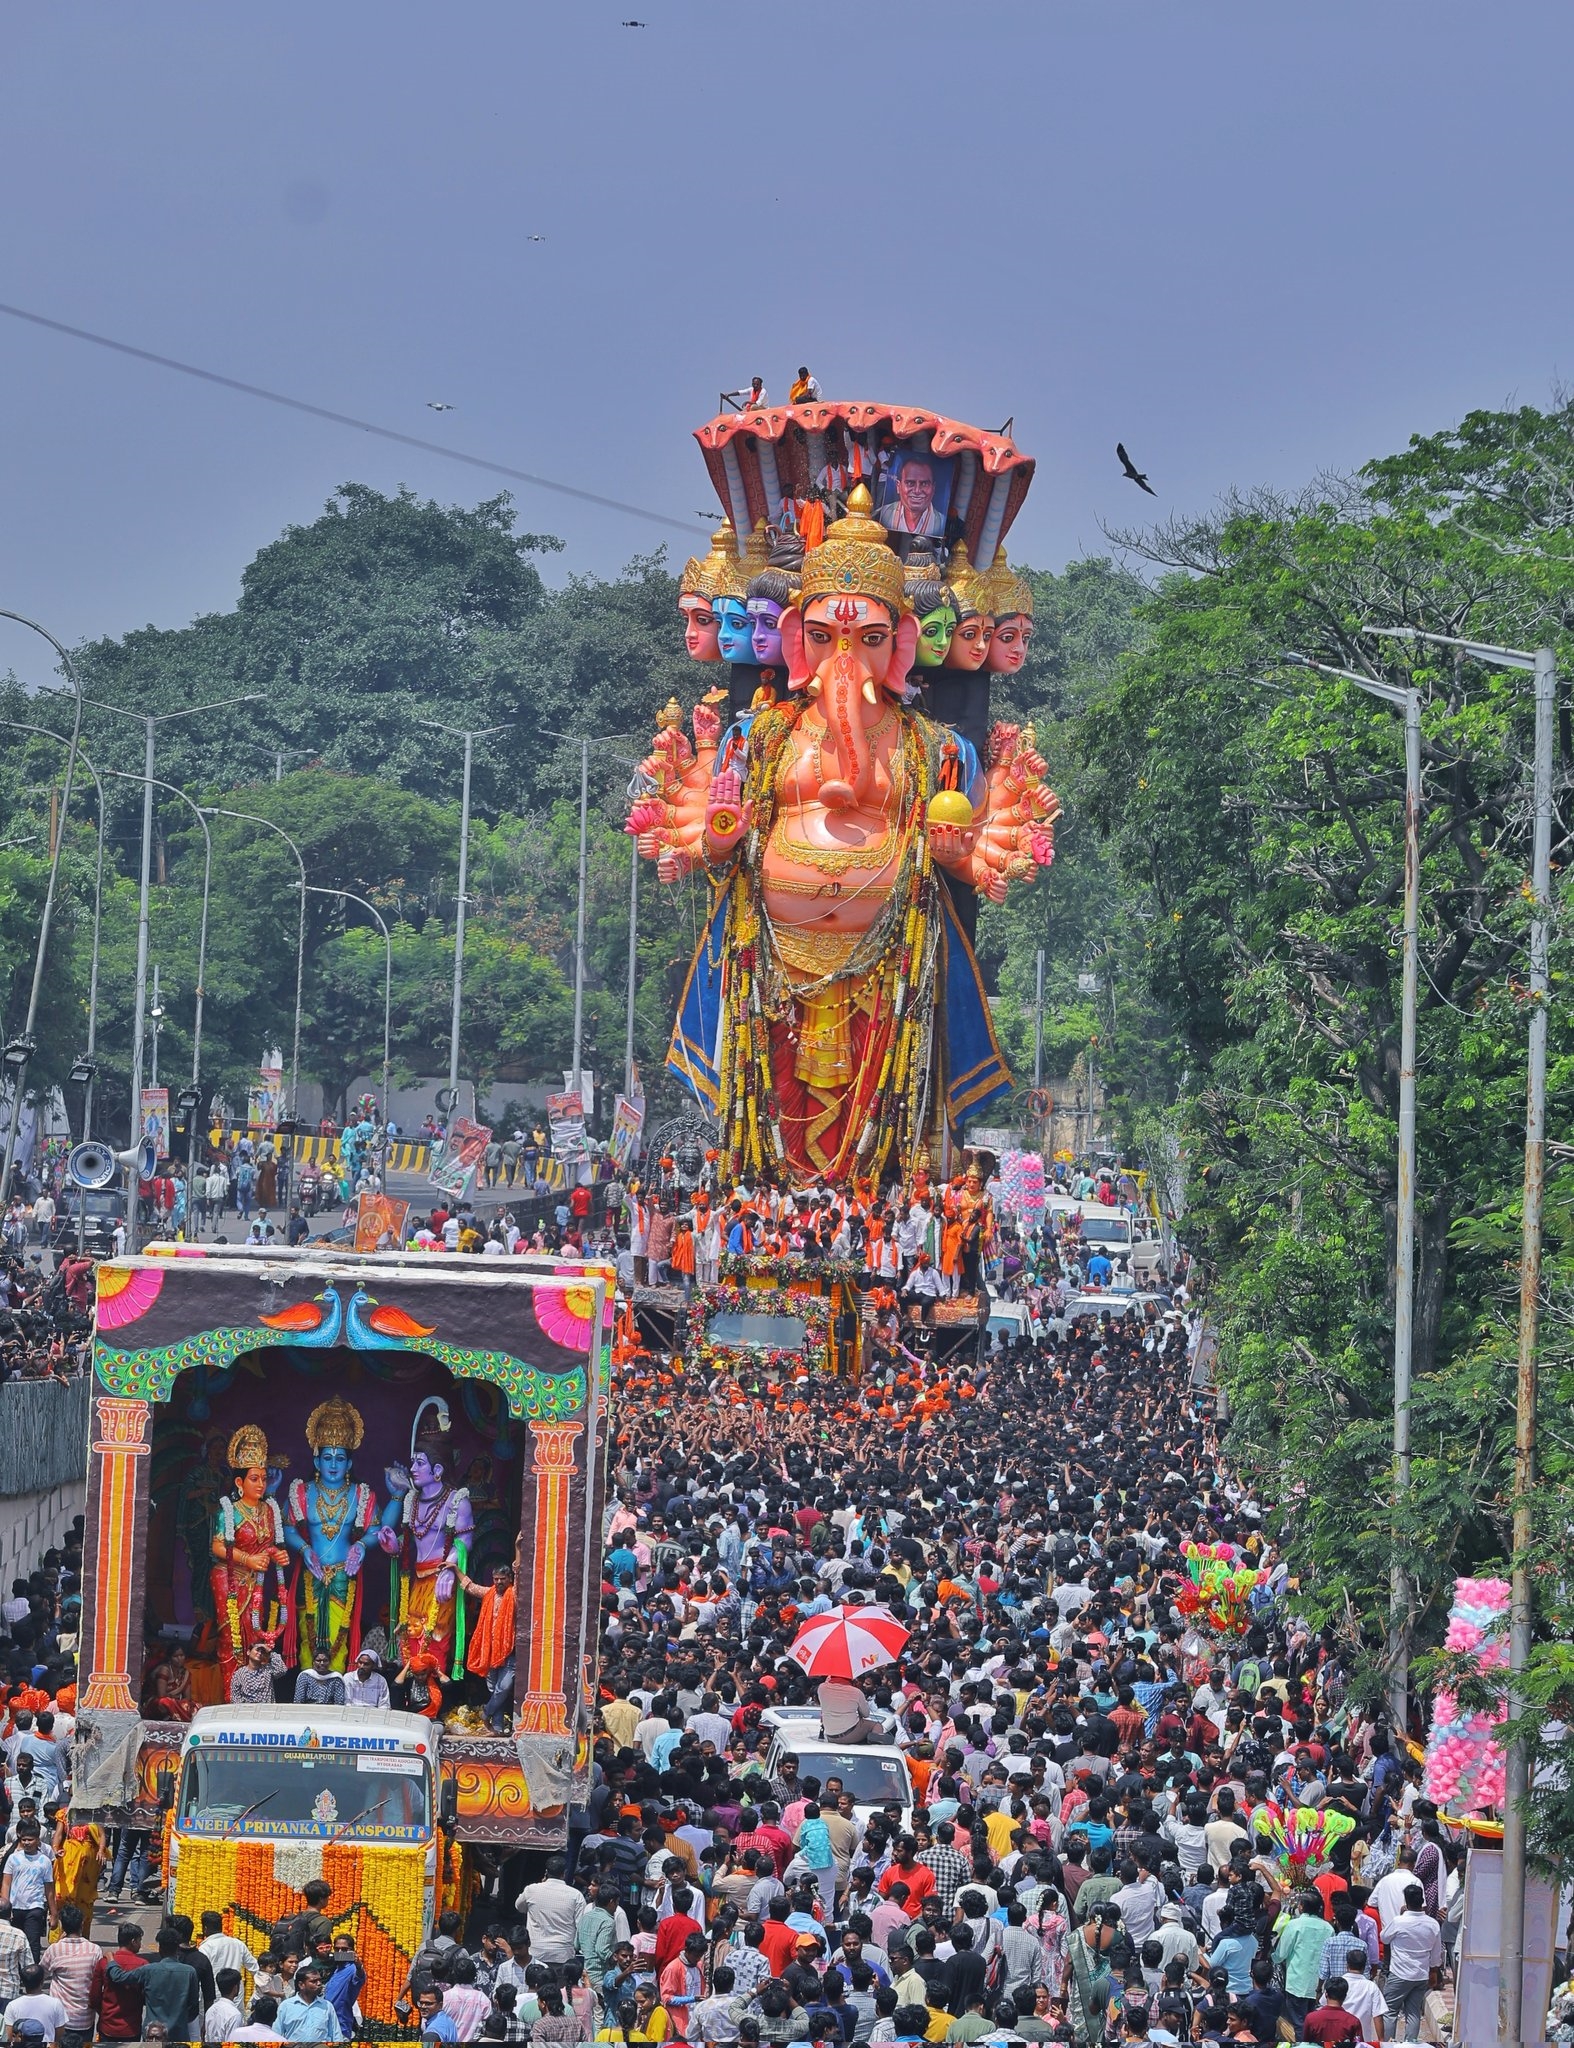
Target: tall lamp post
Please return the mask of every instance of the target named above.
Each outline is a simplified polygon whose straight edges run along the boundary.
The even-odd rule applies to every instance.
[[[1550,646],[1529,652],[1409,629],[1368,628],[1373,634],[1455,647],[1487,665],[1534,673],[1533,831],[1531,888],[1534,907],[1529,944],[1530,988],[1516,1395],[1513,1536],[1507,1700],[1511,1719],[1525,1708],[1524,1675],[1531,1656],[1532,1622],[1530,1559],[1538,1393],[1537,1359],[1545,1154],[1546,1080],[1549,997],[1548,945],[1550,916],[1556,657]],[[1527,1803],[1531,1785],[1530,1746],[1522,1736],[1506,1746],[1498,2039],[1519,2048],[1523,2035]]]
[[[582,1088],[583,1029],[583,1007],[585,972],[588,863],[588,791],[590,746],[628,737],[626,733],[596,736],[572,735],[543,730],[546,736],[569,741],[580,748],[581,783],[575,957],[572,1070],[574,1089]],[[625,1089],[633,1091],[634,987],[637,963],[636,934],[638,891],[638,845],[631,847],[630,923],[625,1058]],[[645,778],[637,772],[628,787],[631,798],[646,793]]]
[[[391,1017],[391,978],[392,960],[391,933],[382,915],[368,899],[345,889],[307,885],[308,893],[315,893],[357,903],[370,913],[382,934],[385,947],[385,998],[383,1042],[381,1121],[385,1129],[387,1124],[390,1077]]]
[[[92,1098],[96,1073],[96,1031],[101,932],[102,890],[105,839],[105,809],[101,779],[78,743],[75,756],[93,780],[98,800],[98,819],[93,928],[88,1001],[86,1050],[73,1065],[70,1078],[84,1087],[81,1136],[84,1143],[91,1137]],[[73,742],[52,729],[20,721],[0,720],[0,726],[51,738],[68,747]],[[62,810],[62,832],[64,828],[64,814]]]
[[[262,699],[262,693],[247,693],[161,714],[135,713],[102,700],[88,700],[94,707],[142,724],[144,730],[144,795],[140,870],[131,1082],[130,1133],[133,1150],[139,1140],[141,1128],[141,1094],[145,1040],[145,1018],[149,936],[149,915],[155,748],[155,730],[158,724]],[[128,1167],[127,1247],[136,1250],[137,1187],[134,1167]]]
[[[8,1041],[0,1055],[13,1090],[3,1166],[0,1170],[0,1211],[8,1203],[28,1064],[36,1048],[35,1029],[64,837],[63,822],[68,810],[85,700],[79,678],[64,646],[40,624],[14,611],[0,607],[0,616],[25,626],[47,640],[59,656],[75,697],[73,727],[69,742],[61,805],[62,829],[55,835],[39,928],[29,999],[22,1033]]]
[[[468,844],[474,742],[509,729],[507,723],[479,729],[456,729],[439,722],[422,719],[417,723],[452,737],[460,737],[464,741],[460,848],[457,890],[449,1072],[450,1115],[457,1113],[458,1099],[464,944],[467,906]]]
[[[212,851],[211,834],[201,806],[179,787],[155,778],[152,785],[181,800],[195,816],[204,836],[205,853],[194,1008],[192,1072],[190,1086],[181,1099],[187,1111],[188,1132],[187,1233],[195,1233],[195,1181],[197,1158],[197,1109],[200,1104],[201,1051],[205,984],[205,965],[211,889]],[[145,779],[125,771],[110,770],[106,772],[122,780],[141,781]]]
[[[1286,654],[1286,661],[1349,681],[1367,693],[1403,713],[1405,741],[1404,887],[1395,1282],[1393,1463],[1395,1531],[1391,1559],[1389,1650],[1389,1705],[1400,1734],[1407,1726],[1410,1590],[1397,1528],[1411,1483],[1410,1410],[1412,1376],[1415,1272],[1416,1082],[1416,1027],[1418,978],[1419,823],[1421,806],[1420,691],[1295,654]]]
[[[219,806],[204,806],[207,816],[217,815],[262,825],[284,840],[298,861],[300,902],[289,1108],[289,1120],[293,1123],[297,1120],[299,1054],[303,988],[306,896],[308,888],[303,855],[293,838],[273,821],[262,816]]]

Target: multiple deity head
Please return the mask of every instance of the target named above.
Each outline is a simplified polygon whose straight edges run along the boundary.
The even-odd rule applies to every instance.
[[[861,500],[856,514],[875,536],[867,545],[885,550],[898,592],[894,609],[917,618],[916,666],[1011,675],[1022,666],[1033,635],[1033,590],[1024,577],[1009,567],[1003,546],[987,573],[973,568],[962,540],[949,547],[926,536],[912,540],[903,562],[893,551],[887,530],[869,517],[867,503]],[[803,610],[805,569],[825,547],[847,542],[845,518],[834,527],[821,547],[807,551],[797,533],[773,535],[761,521],[741,556],[731,524],[724,519],[715,531],[708,554],[689,559],[682,576],[679,602],[685,621],[687,650],[693,660],[764,665],[793,660],[783,647],[783,617]]]

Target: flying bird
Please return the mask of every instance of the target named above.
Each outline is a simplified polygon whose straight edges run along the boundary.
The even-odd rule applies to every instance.
[[[451,403],[437,401],[427,401],[428,408],[438,412],[443,412],[456,409]]]
[[[543,243],[548,239],[545,235],[539,234],[530,234],[526,239],[531,242]]]
[[[1157,495],[1148,481],[1146,474],[1139,471],[1132,461],[1123,444],[1117,443],[1117,456],[1122,466],[1125,476],[1149,495]]]
[[[620,25],[626,28],[643,28],[649,25],[645,21],[633,19],[625,19],[620,22]]]

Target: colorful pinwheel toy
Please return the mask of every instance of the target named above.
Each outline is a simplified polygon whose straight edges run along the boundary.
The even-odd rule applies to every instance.
[[[1335,1844],[1354,1829],[1355,1822],[1348,1814],[1305,1807],[1285,1807],[1267,1800],[1253,1810],[1251,1820],[1252,1832],[1270,1843],[1284,1869],[1295,1881],[1315,1875],[1318,1866],[1328,1858]]]

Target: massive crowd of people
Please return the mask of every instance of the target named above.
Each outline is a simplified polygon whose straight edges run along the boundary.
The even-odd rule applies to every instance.
[[[790,1366],[701,1379],[634,1359],[621,1374],[602,1570],[600,1696],[591,1798],[543,1875],[440,1924],[412,1967],[402,2009],[424,2038],[619,2042],[1366,2041],[1440,2037],[1460,1910],[1461,1846],[1425,1800],[1403,1736],[1350,1701],[1354,1642],[1302,1622],[1259,1504],[1232,1474],[1211,1401],[1191,1368],[1202,1319],[1182,1284],[1126,1319],[1104,1316],[936,1364],[894,1316],[880,1323],[857,1381]],[[11,1855],[0,1871],[0,2022],[13,2038],[338,2039],[358,2036],[359,1959],[309,1896],[261,1954],[213,1926],[166,1921],[151,1958],[129,1917],[111,1951],[88,1939],[96,1890],[101,1912],[143,1877],[148,1844],[67,1828],[57,1797],[68,1775],[72,1669],[62,1649],[81,1559],[70,1543],[4,1606]],[[817,1680],[787,1655],[802,1625],[836,1606],[884,1609],[909,1632],[894,1658],[858,1679]],[[1184,1609],[1182,1543],[1228,1544],[1264,1574],[1236,1639],[1200,1636]],[[1072,1220],[1060,1232],[991,1247],[1005,1289],[1045,1311],[1097,1272]],[[1352,1828],[1302,1882],[1260,1821],[1291,1804],[1348,1816]],[[45,1742],[60,1769],[32,1812],[25,1799]],[[921,1255],[908,1245],[893,1276],[898,1289]]]

